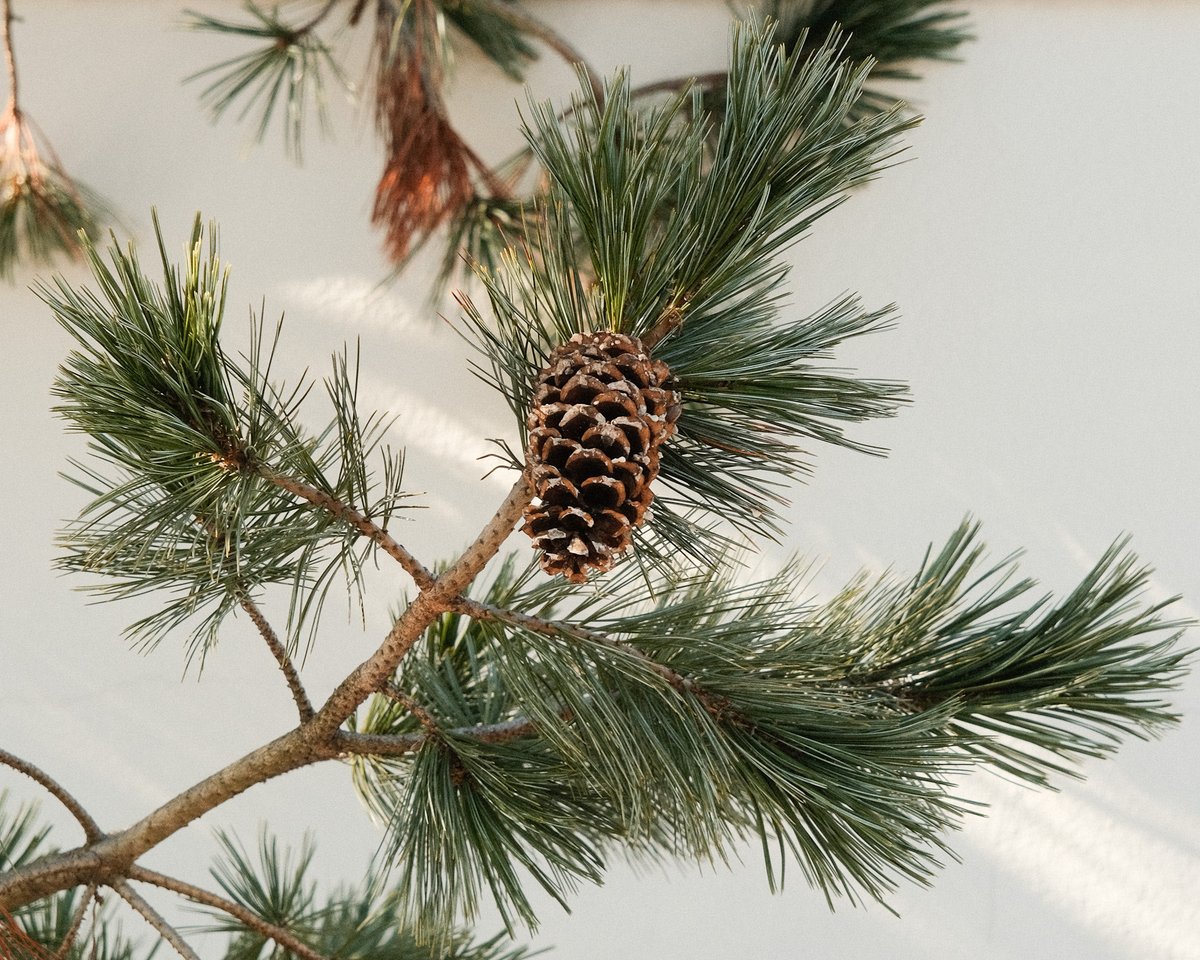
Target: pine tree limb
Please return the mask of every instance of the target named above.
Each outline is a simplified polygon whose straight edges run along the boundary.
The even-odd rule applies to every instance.
[[[285,678],[298,710],[301,724],[311,719],[315,712],[294,664],[274,630],[248,592],[239,587],[238,594],[238,601],[243,610],[248,614],[277,662]]]
[[[435,579],[431,572],[384,529],[375,524],[372,520],[334,496],[296,478],[282,475],[264,466],[258,466],[258,471],[264,478],[297,497],[332,514],[358,530],[399,563],[420,589],[428,589],[434,585]]]
[[[395,734],[370,734],[340,730],[335,741],[344,753],[358,756],[399,757],[413,753],[435,738],[431,733]],[[457,740],[470,740],[486,744],[500,744],[538,735],[539,730],[537,722],[522,716],[495,723],[439,729],[438,735]],[[562,719],[570,720],[569,714],[564,713]]]
[[[139,866],[135,866],[129,870],[129,879],[147,883],[178,894],[195,903],[210,907],[227,914],[276,943],[281,947],[303,960],[328,960],[325,956],[314,950],[289,931],[265,920],[241,905],[188,882]]]
[[[33,764],[14,755],[0,748],[0,762],[23,774],[43,787],[65,807],[82,827],[88,842],[93,842],[103,837],[104,833],[78,800],[50,776]]]
[[[179,932],[172,926],[139,894],[123,879],[109,881],[109,885],[158,932],[161,938],[165,941],[185,960],[200,960],[199,955],[188,945]]]

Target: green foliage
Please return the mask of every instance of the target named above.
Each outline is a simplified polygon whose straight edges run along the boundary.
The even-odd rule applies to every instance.
[[[520,960],[530,955],[522,948],[505,947],[500,936],[475,943],[461,931],[445,929],[436,948],[397,924],[393,893],[386,892],[385,877],[369,873],[362,886],[341,887],[322,897],[310,876],[313,847],[307,840],[297,855],[282,849],[275,837],[262,830],[255,859],[232,834],[218,834],[223,853],[211,873],[230,899],[267,921],[291,931],[321,955],[340,960],[458,960]],[[215,913],[206,930],[227,933],[232,936],[222,960],[289,960],[294,954],[269,940],[256,930],[227,915]]]
[[[445,615],[433,625],[397,678],[401,698],[378,697],[353,725],[358,732],[407,741],[414,752],[399,759],[357,758],[356,782],[371,808],[390,823],[389,858],[400,873],[398,910],[422,932],[440,930],[461,911],[474,916],[481,892],[490,889],[509,925],[536,920],[524,889],[531,878],[562,902],[580,881],[600,882],[605,860],[616,846],[635,857],[725,860],[747,836],[759,838],[773,885],[782,880],[787,860],[828,897],[884,899],[901,877],[926,883],[948,852],[944,838],[968,806],[955,796],[955,777],[979,765],[1041,786],[1068,761],[1111,751],[1119,735],[1151,735],[1176,718],[1155,693],[1175,685],[1188,654],[1175,644],[1179,626],[1139,600],[1148,574],[1116,546],[1063,602],[1020,605],[1033,583],[1013,580],[1011,563],[982,568],[975,528],[964,524],[909,582],[858,580],[826,605],[801,603],[803,571],[793,566],[763,582],[737,583],[726,559],[647,580],[630,564],[588,592],[504,563],[484,595],[486,616]]]
[[[470,40],[511,79],[518,81],[523,80],[525,67],[537,57],[537,52],[529,43],[519,26],[509,17],[505,16],[505,7],[516,7],[514,0],[492,0],[482,3],[477,0],[438,0],[438,4],[447,19]]]
[[[17,869],[53,850],[45,843],[50,833],[50,827],[39,822],[37,804],[23,803],[10,813],[8,809],[9,795],[7,790],[0,790],[0,867],[6,870]]]
[[[59,255],[75,258],[81,253],[80,233],[93,238],[100,232],[100,224],[111,216],[104,201],[91,189],[67,175],[53,150],[44,141],[30,119],[10,102],[8,112],[0,117],[0,279],[12,279],[18,265],[28,263],[47,264]]]
[[[377,416],[360,417],[356,408],[355,366],[343,355],[324,385],[335,415],[320,434],[308,436],[294,419],[310,388],[303,383],[288,392],[270,382],[273,342],[255,322],[249,353],[240,364],[219,345],[226,281],[212,234],[207,247],[197,219],[182,270],[170,263],[159,235],[163,283],[148,279],[134,250],[111,249],[108,264],[90,244],[85,251],[100,291],[77,290],[60,279],[38,291],[79,345],[62,366],[54,388],[60,414],[89,438],[94,465],[76,463],[76,481],[95,498],[63,535],[63,568],[106,577],[92,588],[102,596],[123,597],[165,591],[167,604],[129,627],[130,637],[149,646],[188,623],[190,654],[203,653],[215,642],[220,623],[247,598],[271,583],[290,587],[288,635],[293,647],[314,630],[327,592],[340,573],[355,587],[365,553],[354,531],[326,512],[299,502],[270,479],[280,472],[386,522],[401,501],[401,459],[379,445],[386,423]],[[375,482],[368,465],[376,454],[382,461],[382,482]]]
[[[217,838],[223,853],[211,871],[213,877],[229,898],[268,922],[291,932],[306,942],[312,937],[317,924],[316,887],[307,875],[315,850],[308,837],[295,858],[288,852],[282,852],[276,839],[261,828],[259,835],[257,865],[234,834],[218,831]],[[214,923],[206,929],[233,934],[225,960],[255,960],[275,944],[259,932],[245,927],[240,921],[223,914],[214,914]]]
[[[304,25],[290,24],[281,19],[277,9],[268,12],[250,0],[246,0],[245,9],[250,18],[246,21],[231,21],[193,12],[188,12],[191,28],[263,42],[257,48],[204,69],[188,77],[188,81],[212,78],[201,94],[201,100],[208,106],[215,121],[240,102],[239,121],[257,112],[256,135],[260,141],[265,135],[275,115],[281,112],[285,148],[291,156],[300,159],[310,105],[315,107],[322,130],[327,130],[326,72],[344,88],[348,83],[330,49],[315,33],[316,20]]]
[[[627,78],[620,77],[600,106],[586,93],[574,101],[569,128],[549,105],[534,106],[526,135],[553,182],[541,216],[527,227],[524,248],[509,252],[496,272],[480,271],[495,318],[487,320],[465,299],[469,334],[486,358],[479,372],[504,394],[523,431],[533,377],[552,349],[578,331],[610,329],[653,339],[674,329],[654,353],[669,364],[684,402],[677,437],[663,452],[657,531],[677,551],[711,546],[710,522],[719,517],[740,533],[774,534],[781,486],[806,472],[805,443],[814,439],[864,450],[844,433],[844,424],[891,414],[904,393],[898,384],[858,379],[820,364],[839,342],[883,327],[889,311],[867,311],[851,296],[805,319],[779,321],[785,271],[779,253],[895,155],[895,137],[912,124],[892,112],[848,121],[870,67],[851,67],[839,58],[836,38],[817,50],[789,56],[768,44],[765,30],[744,29],[735,36],[727,106],[708,152],[709,121],[681,111],[687,96],[648,111],[634,107]]]
[[[62,960],[149,960],[158,954],[161,944],[156,942],[148,947],[127,938],[106,899],[105,905],[89,907],[92,912],[90,922],[65,953],[57,952],[68,934],[83,891],[77,888],[33,903],[17,912],[16,917],[25,933],[33,940]]]
[[[966,12],[952,8],[946,0],[760,0],[754,9],[776,24],[775,38],[790,52],[816,48],[831,36],[841,34],[846,38],[839,54],[849,62],[871,62],[870,77],[872,81],[919,80],[914,66],[920,61],[935,61],[952,59],[959,46],[972,38],[965,26]],[[894,109],[898,104],[898,99],[883,88],[870,86],[864,87],[850,117]],[[719,89],[713,99],[719,101]]]

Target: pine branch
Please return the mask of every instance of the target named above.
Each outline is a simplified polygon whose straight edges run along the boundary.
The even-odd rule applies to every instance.
[[[385,530],[365,516],[331,495],[293,478],[278,474],[261,465],[259,469],[264,478],[297,497],[332,514],[356,529],[395,559],[412,578],[418,587],[423,589],[433,585],[434,578],[430,571],[414,557]]]
[[[314,711],[295,666],[276,633],[248,593],[243,592],[239,598],[239,604],[252,620],[283,673],[298,710],[301,724],[313,718]]]
[[[314,728],[328,736],[333,734],[359,704],[372,693],[384,689],[398,665],[432,619],[451,607],[454,601],[482,570],[514,528],[531,496],[525,478],[521,477],[516,482],[503,502],[475,540],[430,588],[422,590],[395,623],[376,652],[347,677],[334,691],[314,719]]]
[[[276,9],[268,12],[250,0],[243,5],[251,18],[248,22],[230,21],[189,11],[189,27],[264,42],[258,49],[226,60],[190,75],[185,82],[212,78],[200,94],[215,122],[241,101],[240,122],[257,109],[256,139],[262,141],[278,111],[284,114],[283,130],[285,151],[296,160],[301,160],[306,121],[310,103],[316,108],[321,131],[328,131],[325,73],[329,73],[343,87],[349,86],[329,47],[315,34],[315,29],[332,10],[338,0],[330,0],[307,22],[293,26],[280,18]]]
[[[183,960],[200,960],[198,954],[186,943],[181,934],[164,919],[159,913],[124,880],[116,879],[108,884],[157,931],[162,939],[170,945]]]
[[[303,960],[328,960],[323,955],[315,951],[287,929],[270,923],[243,906],[190,883],[140,866],[133,866],[129,872],[129,879],[151,884],[178,894],[197,904],[210,907],[227,914]]]
[[[65,807],[81,826],[88,842],[93,842],[103,837],[104,833],[92,817],[75,798],[56,781],[38,767],[0,748],[0,763],[18,771],[43,787]]]

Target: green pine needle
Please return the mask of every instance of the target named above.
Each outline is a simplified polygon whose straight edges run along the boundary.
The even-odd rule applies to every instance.
[[[267,12],[251,0],[244,6],[251,19],[247,21],[231,21],[189,11],[189,24],[192,28],[264,42],[262,46],[199,71],[186,78],[186,82],[210,79],[200,98],[210,110],[214,122],[240,102],[239,122],[257,112],[256,138],[261,141],[265,136],[275,116],[281,113],[285,151],[297,160],[301,159],[309,108],[315,107],[322,132],[329,129],[327,102],[327,72],[339,86],[349,88],[349,84],[331,50],[316,34],[313,23],[301,26],[290,24],[280,18],[277,10]]]
[[[110,216],[103,200],[90,189],[67,175],[54,152],[25,115],[11,106],[0,122],[0,279],[12,279],[18,265],[34,263],[47,265],[60,255],[79,260],[83,252],[80,235],[93,238],[99,234],[101,223]]]
[[[1177,643],[1181,624],[1163,616],[1165,605],[1144,602],[1147,573],[1118,544],[1060,603],[1026,599],[1033,583],[1015,579],[1012,564],[985,565],[975,526],[964,523],[910,581],[858,579],[825,605],[802,602],[806,569],[793,564],[763,582],[737,582],[729,556],[648,576],[630,563],[584,591],[506,560],[481,594],[495,614],[481,620],[448,613],[432,626],[396,680],[402,698],[377,697],[353,725],[359,733],[424,739],[424,745],[402,759],[356,759],[356,784],[374,812],[389,824],[388,858],[401,872],[399,911],[423,930],[438,930],[461,912],[470,918],[489,889],[509,924],[535,922],[524,889],[531,878],[562,903],[579,882],[598,882],[610,850],[652,860],[683,856],[710,863],[728,860],[748,837],[761,843],[773,887],[791,864],[830,899],[885,899],[902,879],[926,884],[950,852],[946,835],[972,806],[957,795],[956,780],[979,767],[1042,786],[1081,758],[1106,755],[1126,736],[1154,736],[1176,719],[1164,699],[1192,654]]]
[[[864,380],[825,365],[841,341],[886,327],[889,310],[868,311],[848,297],[807,318],[781,320],[782,250],[896,155],[895,138],[912,123],[893,112],[848,121],[870,67],[846,65],[838,38],[792,57],[770,44],[766,27],[736,31],[725,113],[713,133],[696,111],[683,110],[689,95],[650,110],[636,108],[624,75],[609,88],[603,108],[586,94],[575,102],[567,125],[549,105],[534,106],[526,136],[554,182],[536,217],[526,222],[524,244],[503,255],[497,268],[478,270],[490,300],[492,319],[463,297],[468,336],[485,357],[477,372],[503,393],[524,432],[533,379],[552,350],[576,332],[609,329],[647,337],[674,315],[677,325],[653,352],[670,366],[683,400],[677,436],[663,448],[656,514],[663,519],[639,539],[651,545],[646,558],[693,546],[712,550],[723,536],[775,535],[786,486],[809,470],[809,442],[820,441],[876,453],[847,436],[845,425],[892,414],[906,393],[898,383]]]
[[[90,588],[113,599],[154,593],[168,602],[129,627],[130,637],[148,648],[187,624],[189,656],[203,655],[215,643],[219,626],[242,602],[272,583],[290,588],[287,644],[293,649],[312,639],[330,587],[343,577],[354,595],[371,545],[327,511],[311,509],[266,479],[272,470],[294,478],[384,522],[403,504],[401,458],[380,445],[388,421],[357,412],[356,361],[338,356],[325,386],[335,414],[331,423],[313,437],[296,420],[309,388],[303,383],[289,392],[270,382],[274,342],[255,321],[245,363],[229,356],[220,345],[226,279],[212,234],[207,245],[197,219],[182,269],[171,263],[158,236],[164,282],[155,282],[143,271],[135,250],[110,249],[108,264],[90,244],[84,249],[100,292],[76,288],[60,279],[38,291],[78,344],[64,362],[54,388],[60,414],[90,438],[91,461],[77,464],[73,479],[94,498],[64,534],[62,567],[103,577]],[[371,460],[381,461],[381,480],[370,469]]]
[[[537,57],[537,52],[513,20],[504,16],[504,6],[517,6],[512,0],[494,0],[482,4],[474,0],[438,0],[438,4],[450,22],[509,77],[518,82],[523,81],[525,67]]]

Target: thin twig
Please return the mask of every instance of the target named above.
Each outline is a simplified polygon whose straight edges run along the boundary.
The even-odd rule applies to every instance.
[[[456,610],[475,619],[486,619],[504,622],[542,635],[566,639],[575,638],[617,650],[639,661],[664,680],[681,695],[694,697],[712,717],[719,719],[728,718],[731,714],[730,703],[723,697],[709,692],[691,678],[656,660],[635,645],[577,625],[538,617],[463,598],[454,605]]]
[[[263,638],[283,673],[297,707],[302,724],[314,716],[315,711],[308,697],[298,673],[286,649],[269,623],[265,618],[260,609],[246,591],[239,590],[237,596],[242,609],[248,614]]]
[[[727,71],[716,71],[702,74],[670,78],[645,84],[634,88],[630,92],[631,99],[659,93],[672,92],[677,93],[693,86],[705,88],[713,87],[728,80],[729,75]]]
[[[432,733],[397,734],[393,735],[367,734],[339,731],[335,741],[344,754],[372,756],[401,756],[414,752],[434,738]],[[471,739],[481,743],[504,743],[536,735],[539,729],[534,721],[525,717],[517,717],[509,720],[495,723],[450,728],[439,732],[438,737],[465,739]],[[563,720],[571,720],[570,712],[563,712]]]
[[[457,611],[478,620],[488,620],[504,622],[535,633],[556,638],[576,638],[615,649],[627,654],[642,662],[681,693],[694,693],[697,689],[694,682],[665,665],[658,662],[635,646],[598,632],[560,621],[546,619],[461,597],[454,606]]]
[[[18,80],[12,38],[12,28],[13,14],[11,0],[3,0],[3,43],[7,73],[10,91],[6,114],[18,114]]]
[[[123,879],[118,879],[110,882],[111,887],[134,909],[144,917],[147,921],[172,948],[185,960],[200,960],[199,956],[183,939],[180,933],[165,920],[162,916]]]
[[[60,801],[78,822],[83,829],[88,842],[93,842],[103,837],[104,833],[90,815],[74,797],[52,778],[38,767],[0,748],[0,762],[14,769],[35,781]]]
[[[139,866],[134,866],[128,871],[130,879],[150,884],[175,893],[196,903],[216,909],[233,917],[252,929],[275,942],[286,950],[305,960],[329,960],[325,956],[315,951],[285,928],[272,924],[241,905],[182,880]]]
[[[312,505],[326,510],[357,529],[397,561],[413,579],[419,588],[426,589],[435,583],[434,575],[387,532],[364,515],[335,497],[297,479],[276,473],[265,467],[260,467],[259,472],[264,478]]]
[[[385,686],[383,691],[385,695],[409,711],[421,724],[429,734],[434,735],[440,733],[440,728],[436,720],[428,711],[409,696],[393,682],[389,681]]]
[[[521,9],[514,3],[491,0],[472,0],[472,6],[482,9],[507,21],[518,29],[530,34],[543,42],[568,63],[580,67],[584,72],[597,104],[602,108],[605,100],[604,88],[599,74],[579,50],[564,37],[547,24]]]
[[[55,954],[56,960],[64,960],[71,948],[81,928],[85,915],[95,896],[98,885],[93,881],[87,885],[84,895],[74,912],[70,926]]]

